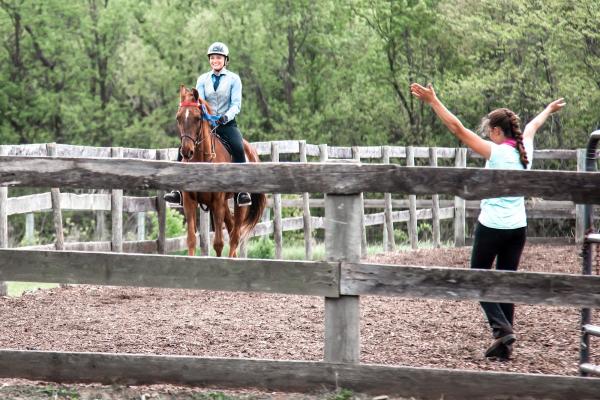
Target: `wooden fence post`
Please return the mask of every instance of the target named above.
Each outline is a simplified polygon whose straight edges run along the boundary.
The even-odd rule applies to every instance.
[[[0,186],[0,248],[8,248],[9,241],[8,238],[8,186]],[[7,286],[6,282],[2,281],[0,283],[0,296],[6,296],[8,293]],[[8,146],[0,145],[0,156],[4,156],[8,155],[9,150]]]
[[[361,255],[359,244],[361,240],[361,203],[359,194],[347,195],[339,195],[327,194],[325,202],[325,241],[327,261],[352,262],[359,262]],[[358,363],[360,350],[360,333],[359,329],[360,321],[359,296],[341,296],[337,298],[325,298],[325,328],[324,361],[331,362]]]
[[[392,203],[392,197],[391,193],[384,193],[384,232],[383,230],[384,243],[386,244],[383,249],[385,251],[395,251],[395,245],[394,230],[392,214],[393,210]],[[382,164],[390,164],[390,146],[382,146]]]
[[[166,202],[164,198],[165,191],[161,190],[157,190],[157,202],[156,206],[157,210],[158,230],[157,245],[157,254],[166,254],[166,213],[167,211],[166,206]],[[168,160],[168,149],[162,149],[157,151],[156,155],[158,160]]]
[[[56,250],[64,250],[64,236],[62,220],[62,212],[60,202],[60,188],[51,188],[51,200],[53,213],[53,217],[56,236],[55,247]],[[47,156],[50,157],[56,157],[56,143],[48,143],[46,146]]]
[[[432,235],[433,247],[437,248],[441,247],[440,218],[439,203],[439,195],[435,193],[432,197]],[[430,147],[429,150],[429,165],[432,167],[437,167],[438,163],[437,151],[437,147]]]
[[[455,195],[454,218],[454,241],[455,247],[460,247],[465,246],[465,241],[466,231],[465,227],[466,223],[466,204],[465,200]],[[466,162],[467,148],[456,148],[455,167],[460,168],[466,168]]]
[[[141,241],[145,240],[145,212],[138,212],[137,215],[137,241]]]
[[[27,245],[30,245],[34,244],[35,234],[35,218],[34,213],[27,213],[25,216],[25,231],[24,238]]]
[[[575,241],[578,245],[582,243],[585,236],[584,208],[584,204],[576,204],[575,209]],[[577,149],[577,171],[586,171],[586,149]]]
[[[416,195],[409,195],[409,215],[408,230],[411,247],[413,249],[418,249],[418,230],[416,210]],[[406,165],[409,167],[415,167],[415,161],[414,146],[406,146]]]
[[[202,256],[209,256],[210,234],[210,212],[200,209],[198,210],[199,216],[199,241],[200,251]]]
[[[275,253],[275,259],[283,259],[283,254],[282,248],[283,244],[282,233],[282,217],[281,194],[277,193],[273,193],[273,211],[274,215],[273,224],[274,231]],[[279,161],[279,151],[277,142],[271,142],[271,161],[275,163]]]
[[[313,256],[312,233],[311,215],[310,208],[309,197],[309,193],[306,192],[302,194],[303,212],[303,223],[305,250],[305,260],[312,260]],[[300,163],[307,163],[306,141],[302,139],[299,143]]]
[[[114,252],[123,252],[123,189],[112,189],[111,194],[111,215],[112,219],[111,232],[112,237],[111,246],[111,250]],[[111,158],[123,158],[123,147],[113,147],[111,150]]]
[[[99,241],[103,241],[107,235],[105,234],[106,228],[106,214],[104,210],[95,211],[96,223],[95,231],[94,236],[95,236],[95,240]],[[101,189],[97,191],[98,194],[102,194],[106,191]]]
[[[366,258],[368,247],[367,243],[366,228],[365,220],[364,199],[364,194],[360,192],[361,210],[361,227],[360,225],[361,233],[361,256]],[[360,163],[360,148],[357,146],[352,146],[352,151],[353,159]]]
[[[247,258],[248,251],[248,247],[247,242],[248,244],[248,238],[244,238],[244,239],[240,241],[238,249],[238,257],[243,258]]]
[[[327,162],[329,158],[328,157],[328,145],[326,144],[321,144],[317,147],[319,147],[319,162]]]

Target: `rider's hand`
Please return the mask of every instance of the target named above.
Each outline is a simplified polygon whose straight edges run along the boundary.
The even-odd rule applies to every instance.
[[[226,115],[222,115],[218,120],[218,122],[217,120],[218,125],[223,125],[227,123],[228,121],[228,117]]]

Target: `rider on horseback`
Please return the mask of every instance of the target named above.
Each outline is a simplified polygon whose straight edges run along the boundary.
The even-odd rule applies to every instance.
[[[200,98],[208,102],[214,112],[221,115],[217,122],[216,133],[231,153],[233,162],[238,163],[246,162],[241,133],[236,124],[235,117],[240,111],[242,96],[242,85],[240,77],[226,68],[229,61],[229,51],[227,46],[220,42],[215,42],[208,47],[207,55],[212,70],[203,74],[198,78],[196,85]],[[246,192],[237,193],[236,201],[239,206],[248,206],[252,204],[250,195]],[[182,203],[181,191],[173,191],[163,196],[166,201],[176,203]],[[181,151],[178,155],[178,161],[182,160]]]

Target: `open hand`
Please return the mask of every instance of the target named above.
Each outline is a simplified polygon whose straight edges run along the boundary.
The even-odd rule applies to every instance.
[[[430,83],[425,87],[417,83],[410,84],[411,93],[416,97],[425,102],[429,104],[435,100],[436,96],[433,86]]]
[[[553,113],[561,110],[566,104],[566,101],[565,103],[564,98],[560,98],[550,103],[547,107],[550,113]]]

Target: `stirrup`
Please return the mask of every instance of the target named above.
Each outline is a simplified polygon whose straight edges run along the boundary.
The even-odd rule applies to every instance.
[[[241,207],[250,206],[252,203],[251,197],[249,193],[245,192],[242,192],[238,193],[237,198],[236,198],[238,206]]]
[[[171,191],[163,196],[164,200],[170,203],[172,203],[182,205],[182,196],[180,191]]]

